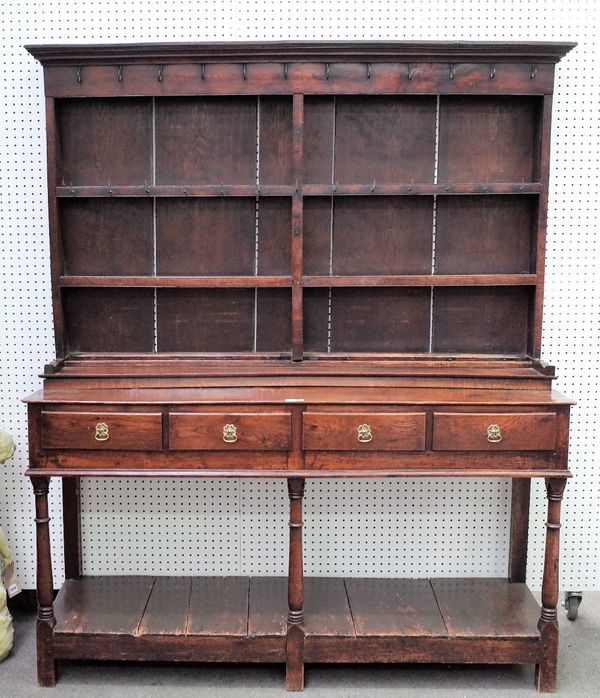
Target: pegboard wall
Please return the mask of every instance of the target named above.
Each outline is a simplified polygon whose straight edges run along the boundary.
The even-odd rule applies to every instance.
[[[563,519],[561,572],[563,588],[600,588],[600,499],[600,465],[596,434],[600,385],[597,359],[600,322],[600,259],[598,255],[596,186],[600,151],[600,47],[596,43],[600,28],[594,0],[573,2],[541,0],[429,0],[368,3],[344,0],[331,4],[311,0],[255,2],[216,1],[96,0],[57,1],[5,0],[0,7],[1,46],[0,81],[0,231],[2,246],[0,281],[2,340],[0,344],[0,424],[11,431],[18,444],[17,454],[0,471],[0,521],[10,541],[24,588],[35,587],[33,499],[29,483],[23,476],[27,454],[26,409],[19,399],[41,386],[37,373],[53,355],[47,224],[45,141],[41,68],[22,47],[25,43],[206,40],[367,39],[576,40],[580,46],[558,65],[554,108],[543,358],[558,366],[557,388],[580,401],[573,414],[570,454],[575,479],[567,485]],[[505,480],[397,480],[389,481],[350,480],[306,483],[305,572],[316,575],[351,574],[363,576],[505,575],[511,488]],[[83,482],[83,566],[87,573],[284,574],[287,548],[287,495],[284,483],[249,480],[104,480]],[[534,481],[528,583],[540,587],[545,508],[541,483]],[[55,583],[62,582],[60,492],[56,481],[51,490]]]

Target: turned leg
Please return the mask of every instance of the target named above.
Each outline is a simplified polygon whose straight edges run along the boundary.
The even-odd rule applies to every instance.
[[[290,520],[288,594],[288,625],[286,647],[286,688],[291,691],[301,691],[304,687],[304,664],[303,655],[304,633],[302,625],[304,618],[303,608],[304,596],[303,572],[302,527],[302,502],[305,482],[303,478],[289,478],[288,483],[288,491],[290,502]]]
[[[63,514],[63,531],[65,579],[80,579],[81,575],[81,525],[80,502],[80,477],[63,477],[62,482]]]
[[[38,605],[37,628],[37,660],[38,682],[41,686],[53,686],[56,682],[56,664],[53,653],[53,630],[55,622],[53,608],[53,582],[49,528],[48,495],[50,478],[36,476],[31,478],[35,496],[37,559],[37,597]]]
[[[512,478],[511,523],[509,557],[508,578],[511,582],[520,583],[526,583],[526,577],[530,498],[531,481],[527,478]]]
[[[559,589],[559,538],[561,502],[566,483],[566,479],[548,478],[546,484],[548,503],[548,510],[544,568],[542,587],[542,605],[540,619],[538,625],[544,649],[544,657],[536,667],[535,680],[538,692],[553,692],[556,687],[558,647],[559,634],[558,627],[557,608]]]

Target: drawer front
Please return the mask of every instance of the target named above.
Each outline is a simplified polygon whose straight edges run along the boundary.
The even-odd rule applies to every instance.
[[[291,446],[291,418],[289,413],[171,413],[169,417],[169,450],[289,450]]]
[[[530,451],[554,449],[556,438],[556,415],[552,413],[478,413],[474,414],[444,413],[434,413],[433,428],[433,450],[462,450],[499,451],[521,450]]]
[[[121,450],[129,450],[158,451],[162,450],[162,415],[158,413],[79,412],[42,412],[42,447],[46,449]]]
[[[303,448],[307,450],[366,451],[421,451],[425,449],[426,413],[328,413],[306,412],[303,418]]]

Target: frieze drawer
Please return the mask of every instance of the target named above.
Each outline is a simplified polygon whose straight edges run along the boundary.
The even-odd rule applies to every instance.
[[[291,446],[291,416],[287,413],[171,413],[169,417],[169,446],[171,450],[289,450]]]
[[[63,412],[43,411],[41,415],[41,440],[43,449],[122,450],[162,451],[162,413],[82,412]]]
[[[434,413],[433,428],[433,450],[471,450],[492,451],[523,450],[527,451],[554,450],[556,440],[556,413],[471,413],[467,414],[451,413]]]
[[[391,451],[421,451],[425,449],[426,413],[349,413],[305,412],[303,420],[303,448],[307,450],[333,450],[337,451],[356,450]]]

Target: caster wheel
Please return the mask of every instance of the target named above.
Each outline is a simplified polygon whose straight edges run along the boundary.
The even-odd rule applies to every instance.
[[[573,621],[577,618],[578,614],[578,610],[582,599],[580,592],[565,592],[565,599],[563,605],[565,609],[567,616],[568,620]]]

